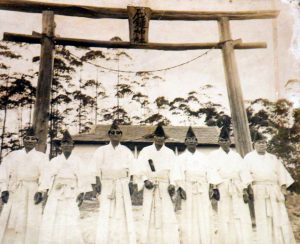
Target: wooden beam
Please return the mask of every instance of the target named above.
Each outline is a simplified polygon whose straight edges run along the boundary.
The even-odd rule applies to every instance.
[[[53,75],[54,51],[55,45],[52,39],[55,30],[54,13],[51,11],[44,11],[43,14],[42,25],[42,29],[43,37],[40,38],[41,44],[41,51],[40,60],[39,75],[38,79],[36,99],[34,108],[33,125],[34,128],[39,140],[38,144],[36,148],[38,151],[45,152],[46,150],[49,116],[49,109],[50,101],[51,87]]]
[[[128,18],[127,10],[120,8],[111,8],[91,6],[51,3],[31,1],[9,0],[0,0],[0,9],[5,10],[26,12],[33,13],[40,13],[46,10],[50,10],[58,15],[62,15],[78,17],[95,18],[129,19]],[[263,19],[272,19],[277,17],[280,11],[272,10],[242,11],[183,11],[161,10],[152,10],[151,20],[183,20],[187,21],[208,20],[217,20],[222,17],[226,17],[232,20]]]
[[[205,49],[210,49],[214,47],[217,49],[222,49],[223,44],[219,43],[158,43],[134,44],[133,43],[121,41],[122,42],[108,41],[103,41],[82,39],[68,38],[58,37],[54,37],[53,39],[57,45],[61,45],[89,47],[114,48],[139,49],[146,49],[172,51]],[[34,44],[40,44],[42,35],[30,35],[9,33],[5,32],[3,36],[3,40],[6,41],[22,42]],[[266,48],[267,44],[263,42],[256,42],[254,43],[238,43],[234,45],[235,49],[243,49]]]
[[[248,121],[245,108],[244,107],[244,101],[241,87],[239,77],[235,56],[234,52],[234,48],[233,41],[230,41],[231,39],[230,27],[228,18],[221,18],[219,21],[219,26],[221,41],[225,41],[222,51],[223,55],[224,67],[226,79],[228,95],[233,125],[233,129],[236,147],[238,152],[244,157],[246,154],[252,150],[252,147]]]
[[[151,17],[151,20],[166,20],[170,21],[174,20],[189,21],[208,20],[206,21],[213,20],[217,20],[222,17],[226,17],[232,20],[239,20],[262,19],[271,19],[275,18],[279,15],[279,11],[275,10],[269,10],[247,11],[171,11],[157,10],[153,10]]]

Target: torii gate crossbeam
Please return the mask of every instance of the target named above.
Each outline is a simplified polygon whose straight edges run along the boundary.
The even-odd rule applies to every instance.
[[[0,0],[0,9],[14,11],[18,11],[43,14],[43,30],[42,34],[24,35],[20,34],[8,33],[4,33],[4,40],[18,42],[37,43],[41,43],[41,51],[40,68],[34,116],[34,125],[40,140],[37,149],[45,152],[48,127],[48,118],[50,95],[50,89],[52,80],[54,43],[64,45],[97,47],[112,48],[174,50],[210,49],[214,47],[217,49],[222,49],[227,88],[233,126],[236,147],[238,152],[243,156],[247,153],[252,150],[251,141],[246,113],[244,106],[244,102],[234,53],[234,49],[266,48],[266,43],[261,42],[249,43],[243,43],[240,39],[236,41],[231,39],[230,26],[229,24],[230,20],[269,19],[276,18],[279,12],[274,10],[246,11],[231,12],[223,11],[175,11],[153,10],[145,8],[150,13],[149,20],[170,20],[197,21],[201,20],[208,21],[214,20],[219,22],[220,41],[215,43],[148,43],[148,41],[141,43],[137,43],[131,40],[128,42],[117,42],[56,37],[54,34],[55,25],[54,20],[54,14],[79,17],[96,18],[128,19],[130,9],[110,8],[103,8],[88,6],[24,1],[7,0]]]
[[[8,0],[0,0],[0,9],[4,10],[25,12],[32,13],[41,13],[44,11],[52,11],[58,15],[72,16],[99,19],[103,18],[120,19],[128,19],[128,13],[126,9],[120,8],[112,8],[91,6],[63,4],[42,2],[30,1]],[[162,10],[151,10],[151,20],[157,20],[162,21],[166,20],[170,21],[175,20],[191,21],[204,20],[218,20],[222,17],[227,17],[231,20],[267,19],[271,19],[277,16],[279,12],[272,10],[246,11],[184,11]]]

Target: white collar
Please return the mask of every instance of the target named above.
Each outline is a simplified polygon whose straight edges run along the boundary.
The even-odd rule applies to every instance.
[[[164,143],[160,150],[157,150],[156,145],[155,147],[155,143],[153,143],[152,146],[153,147],[155,151],[160,152],[164,150],[165,146],[165,145]]]
[[[260,154],[255,150],[254,149],[255,154],[260,157],[268,156],[266,155],[269,153],[265,152],[265,154]]]
[[[115,147],[114,148],[111,142],[110,141],[108,145],[110,145],[111,149],[116,150],[118,149],[121,144],[120,143]]]
[[[186,153],[190,155],[196,155],[197,153],[197,148],[194,153],[190,152],[187,148],[185,151],[185,153]]]
[[[35,148],[34,148],[30,151],[27,153],[25,148],[23,148],[23,152],[27,155],[29,155],[33,153],[37,152]]]
[[[229,152],[227,154],[220,146],[218,150],[222,152],[223,154],[228,155],[233,151],[229,148]]]

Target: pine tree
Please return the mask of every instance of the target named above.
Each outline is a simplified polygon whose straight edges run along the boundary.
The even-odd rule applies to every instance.
[[[98,123],[99,119],[100,112],[99,107],[99,101],[108,97],[106,93],[106,90],[101,81],[101,77],[98,73],[104,73],[105,72],[101,71],[97,68],[96,73],[96,79],[93,79],[87,80],[83,86],[85,88],[91,88],[92,91],[94,86],[94,100],[93,104],[94,112],[94,120],[93,120],[95,125]],[[92,49],[88,48],[87,52],[83,53],[85,54],[80,57],[81,62],[100,61],[106,58],[105,54],[103,51],[96,49]]]
[[[126,109],[126,101],[133,92],[131,88],[129,74],[122,74],[118,71],[114,87],[114,98],[110,99],[116,99],[116,106],[111,106],[113,107],[103,109],[103,120],[112,122],[112,120],[116,119],[122,124],[132,124],[128,111]],[[111,61],[117,66],[116,69],[119,70],[120,68],[120,63],[124,64],[126,62],[132,60],[131,56],[125,51],[121,49],[109,49],[105,54],[106,61]],[[111,41],[122,41],[121,37],[116,36],[116,37],[111,38]],[[113,114],[107,114],[111,112]]]
[[[17,54],[13,51],[11,49],[6,43],[2,42],[0,44],[0,55],[1,59],[0,66],[0,79],[3,83],[0,86],[0,108],[3,112],[3,119],[1,137],[0,160],[0,164],[2,160],[2,155],[3,149],[8,149],[9,152],[12,148],[8,146],[5,143],[5,139],[8,135],[6,131],[6,127],[7,115],[8,110],[15,107],[17,105],[11,101],[11,97],[14,95],[14,91],[12,86],[11,88],[12,82],[16,79],[15,74],[12,74],[12,73],[8,64],[7,63],[8,60],[15,59],[20,59],[21,55]]]

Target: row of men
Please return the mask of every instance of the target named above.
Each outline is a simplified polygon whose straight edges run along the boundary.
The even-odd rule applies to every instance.
[[[5,203],[0,218],[0,243],[37,244],[84,244],[79,225],[79,210],[77,205],[82,203],[85,192],[91,191],[91,184],[96,183],[95,189],[99,196],[100,204],[96,235],[96,244],[120,243],[129,244],[141,243],[146,244],[160,243],[165,244],[185,243],[190,244],[200,243],[205,244],[251,244],[255,238],[258,244],[296,244],[285,206],[286,188],[294,182],[280,160],[273,155],[266,152],[267,139],[258,133],[254,141],[255,150],[242,159],[239,154],[230,149],[231,143],[228,128],[222,128],[219,138],[219,149],[206,156],[197,150],[197,138],[190,126],[185,139],[186,150],[178,156],[164,144],[167,137],[162,127],[158,126],[153,133],[153,144],[142,149],[136,161],[131,151],[121,144],[122,132],[118,125],[114,123],[108,132],[110,143],[97,149],[92,158],[93,169],[89,169],[81,159],[72,153],[74,141],[66,130],[61,143],[62,154],[48,162],[46,155],[33,149],[39,140],[31,128],[24,138],[25,149],[12,152],[3,162],[0,169],[1,200]],[[133,216],[130,194],[134,188],[130,179],[131,175],[140,188],[144,187],[141,231],[137,237]],[[251,219],[248,205],[249,199],[254,201],[256,224],[256,238],[253,237]],[[217,222],[217,236],[215,232],[211,199],[218,201]],[[176,204],[176,209],[181,209],[178,222],[172,200],[176,197],[182,204]],[[47,196],[47,201],[43,212],[41,203]]]

